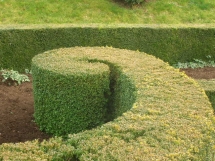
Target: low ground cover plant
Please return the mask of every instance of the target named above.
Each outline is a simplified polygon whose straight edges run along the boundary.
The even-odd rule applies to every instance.
[[[24,82],[30,82],[29,77],[27,75],[23,74],[21,74],[17,71],[12,70],[8,70],[2,69],[0,72],[3,78],[2,81],[3,82],[7,83],[9,85],[14,85],[12,84],[19,85]]]
[[[172,65],[176,68],[180,68],[178,69],[183,68],[196,68],[211,67],[215,67],[215,62],[209,54],[208,56],[206,56],[208,60],[206,61],[205,61],[198,59],[192,59],[195,61],[189,62],[184,62],[186,63],[177,62],[179,63]]]

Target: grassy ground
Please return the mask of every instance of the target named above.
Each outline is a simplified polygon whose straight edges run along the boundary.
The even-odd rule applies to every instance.
[[[196,24],[209,23],[215,23],[215,0],[148,0],[148,2],[144,3],[140,6],[136,6],[132,8],[127,7],[123,7],[122,5],[115,3],[111,0],[59,0],[61,1],[53,0],[0,0],[0,24],[33,24],[56,23],[74,23],[79,24],[88,23],[103,23],[107,24],[111,23],[148,24],[187,24],[192,23]]]

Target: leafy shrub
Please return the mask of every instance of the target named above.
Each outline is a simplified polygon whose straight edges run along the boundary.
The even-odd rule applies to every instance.
[[[3,78],[2,82],[7,82],[10,86],[14,81],[16,85],[17,82],[18,84],[19,85],[24,82],[30,82],[30,81],[27,75],[23,74],[21,74],[17,71],[11,70],[1,70],[1,71]]]
[[[176,68],[180,68],[178,69],[183,68],[194,68],[192,69],[197,68],[211,67],[215,67],[215,62],[209,54],[208,56],[206,56],[208,60],[206,61],[205,61],[198,59],[192,59],[195,60],[191,62],[187,62],[183,63],[179,62],[177,64],[173,64],[173,66]]]
[[[131,5],[138,4],[139,4],[145,1],[146,0],[124,0],[125,2],[131,4]]]

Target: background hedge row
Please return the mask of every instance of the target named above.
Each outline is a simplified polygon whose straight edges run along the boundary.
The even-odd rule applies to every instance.
[[[57,26],[55,25],[51,26],[16,26],[0,27],[0,68],[12,68],[23,72],[25,68],[30,68],[31,59],[37,54],[45,51],[62,47],[87,46],[112,46],[112,47],[142,51],[155,56],[171,64],[181,62],[192,61],[193,58],[200,59],[205,59],[207,55],[211,55],[213,60],[215,57],[215,26],[159,26],[129,25],[107,26],[96,25],[92,26],[87,25],[81,26],[63,25]]]

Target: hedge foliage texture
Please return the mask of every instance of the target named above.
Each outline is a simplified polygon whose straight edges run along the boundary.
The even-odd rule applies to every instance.
[[[215,112],[215,80],[213,79],[209,80],[199,79],[201,80],[197,80],[197,81],[205,91],[211,103],[214,110]]]
[[[102,160],[109,161],[118,160],[122,161],[129,160],[149,161],[154,160],[170,160],[183,161],[188,160],[197,161],[214,160],[215,154],[215,120],[212,107],[203,89],[192,79],[160,60],[154,57],[141,52],[120,49],[101,47],[97,47],[93,48],[89,47],[77,47],[73,48],[64,48],[54,51],[55,54],[68,55],[89,60],[99,60],[100,63],[107,62],[119,67],[121,72],[135,85],[136,91],[136,98],[132,108],[120,116],[109,122],[90,130],[88,130],[75,134],[70,134],[65,141],[57,137],[50,140],[39,143],[35,141],[31,142],[12,144],[4,144],[0,146],[0,157],[3,160],[26,160],[74,160],[88,161]],[[124,91],[119,91],[119,94],[129,94],[125,87]]]
[[[211,55],[213,60],[215,57],[215,53],[214,49],[215,45],[215,26],[211,26],[207,25],[203,26],[181,26],[141,25],[91,25],[85,25],[81,26],[75,25],[51,25],[47,26],[8,26],[0,27],[0,68],[6,69],[10,68],[18,70],[20,72],[24,72],[25,68],[29,69],[31,65],[30,63],[32,58],[39,53],[54,49],[66,47],[85,46],[111,46],[116,48],[137,50],[151,54],[171,64],[175,64],[179,62],[188,62],[193,61],[193,58],[205,60],[207,55]]]
[[[83,130],[89,129],[102,124],[120,115],[127,110],[131,108],[134,101],[135,101],[134,86],[116,64],[106,61],[88,58],[80,52],[78,51],[64,53],[58,52],[58,49],[35,56],[32,61],[32,69],[34,93],[35,111],[35,119],[42,130],[56,135],[60,135],[79,132]],[[96,51],[91,51],[99,54],[100,50]]]

